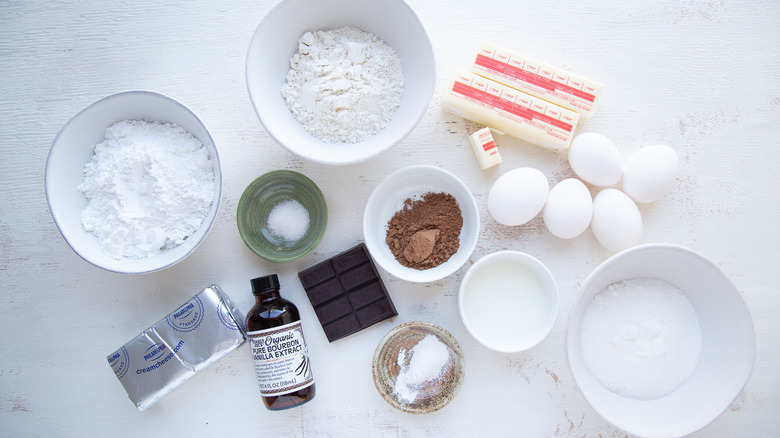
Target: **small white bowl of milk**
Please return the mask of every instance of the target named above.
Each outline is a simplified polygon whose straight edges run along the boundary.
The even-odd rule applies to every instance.
[[[518,251],[499,251],[483,257],[468,270],[460,286],[458,301],[460,316],[469,333],[478,341],[486,347],[499,352],[512,353],[528,350],[542,341],[549,333],[557,319],[559,295],[557,285],[553,276],[544,264],[532,256]]]

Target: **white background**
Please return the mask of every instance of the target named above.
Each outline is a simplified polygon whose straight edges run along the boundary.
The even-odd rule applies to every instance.
[[[543,170],[552,184],[573,175],[565,157],[505,136],[497,139],[504,162],[497,168],[480,172],[465,137],[478,126],[441,112],[438,94],[452,70],[481,37],[602,82],[607,86],[596,117],[580,128],[612,137],[625,157],[642,146],[661,142],[674,147],[681,161],[680,175],[673,190],[658,202],[640,207],[646,225],[641,242],[667,242],[687,246],[714,260],[738,286],[752,314],[757,334],[757,356],[750,382],[727,411],[695,437],[776,436],[780,433],[780,252],[778,166],[780,159],[780,4],[770,1],[584,1],[578,2],[409,0],[428,31],[436,56],[438,89],[424,119],[400,145],[365,163],[339,168],[313,164],[291,155],[268,136],[254,114],[245,88],[244,57],[253,30],[276,1],[144,1],[0,2],[0,401],[0,435],[33,436],[55,431],[58,436],[150,435],[161,436],[493,436],[613,437],[626,435],[598,416],[575,387],[565,357],[564,341],[567,315],[580,283],[596,266],[612,254],[599,246],[590,232],[568,242],[547,233],[540,216],[522,227],[499,226],[486,211],[486,196],[493,180],[514,167],[529,166]],[[219,148],[224,178],[223,204],[207,240],[186,260],[162,272],[133,276],[105,272],[84,262],[67,245],[55,227],[45,200],[44,171],[47,152],[58,130],[78,111],[106,95],[136,88],[164,93],[189,107],[204,121]],[[295,273],[362,241],[362,209],[373,188],[393,170],[417,163],[439,166],[458,175],[471,188],[481,209],[482,234],[470,262],[447,279],[429,284],[411,284],[381,272],[400,315],[333,344],[327,342]],[[145,412],[135,411],[104,357],[211,283],[219,284],[245,312],[252,304],[249,279],[279,272],[284,296],[299,304],[308,340],[319,395],[299,409],[271,413],[262,407],[247,347],[243,347]],[[495,354],[473,341],[458,318],[455,292],[468,266],[482,256],[501,249],[522,250],[542,260],[556,276],[561,294],[559,318],[550,336],[536,348],[520,354]],[[392,326],[417,319],[443,326],[458,339],[466,355],[466,380],[455,401],[437,413],[417,417],[394,410],[380,398],[371,379],[371,359],[377,343]],[[323,189],[329,208],[329,226],[319,248],[301,260],[280,266],[254,256],[242,243],[235,224],[237,202],[245,186],[261,173],[279,168],[294,169],[312,178]]]

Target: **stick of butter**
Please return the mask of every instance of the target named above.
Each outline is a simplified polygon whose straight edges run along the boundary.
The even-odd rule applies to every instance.
[[[604,87],[601,83],[596,82],[554,66],[484,41],[479,41],[470,70],[473,72],[525,92],[578,112],[584,120],[593,116]]]
[[[579,119],[578,113],[462,69],[456,68],[454,73],[442,97],[442,107],[452,113],[546,148],[554,150],[567,149],[570,144]]]
[[[468,137],[470,143],[478,162],[480,169],[484,170],[488,168],[501,163],[502,161],[497,147],[491,132],[489,128],[483,128]]]

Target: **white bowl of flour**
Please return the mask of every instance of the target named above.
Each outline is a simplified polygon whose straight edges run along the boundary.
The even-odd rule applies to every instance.
[[[284,0],[271,10],[260,23],[249,45],[246,64],[246,80],[250,99],[261,122],[270,136],[286,149],[300,157],[324,164],[343,165],[364,161],[390,148],[405,138],[427,111],[435,85],[435,65],[432,48],[424,27],[412,9],[403,0],[378,0],[367,3],[363,0]]]
[[[218,154],[212,138],[198,117],[181,104],[170,98],[153,92],[131,91],[109,96],[94,103],[77,114],[62,128],[52,144],[46,166],[46,193],[50,211],[62,235],[74,251],[86,261],[106,270],[122,273],[146,273],[166,268],[184,259],[201,243],[212,225],[220,204],[222,183]]]
[[[599,414],[614,425],[634,435],[652,437],[686,436],[707,425],[728,408],[746,384],[754,363],[756,343],[752,319],[738,289],[714,263],[690,249],[670,244],[648,244],[627,249],[604,262],[585,280],[572,307],[567,332],[567,353],[572,374],[582,394]]]

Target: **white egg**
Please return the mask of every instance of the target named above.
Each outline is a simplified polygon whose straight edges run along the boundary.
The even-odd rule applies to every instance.
[[[559,182],[550,191],[543,212],[544,223],[550,232],[560,238],[570,239],[578,236],[587,229],[590,224],[593,213],[593,200],[587,187],[579,179],[570,178]]]
[[[598,193],[593,200],[593,214],[591,225],[593,233],[600,244],[611,251],[617,252],[632,246],[638,242],[642,233],[642,218],[638,208],[631,198],[617,189],[609,188]]]
[[[664,145],[653,145],[641,148],[630,157],[626,162],[623,169],[622,183],[623,191],[637,203],[648,203],[656,201],[671,189],[677,175],[678,167],[678,156],[671,147]]]
[[[488,209],[492,217],[499,223],[512,226],[521,225],[533,219],[544,207],[549,191],[549,184],[544,174],[537,169],[525,167],[512,170],[503,175],[495,181],[488,194]]]
[[[604,135],[596,133],[583,133],[574,138],[568,152],[568,160],[572,169],[580,179],[591,184],[602,187],[616,184],[620,181],[623,170],[623,163],[622,156],[613,142]]]

